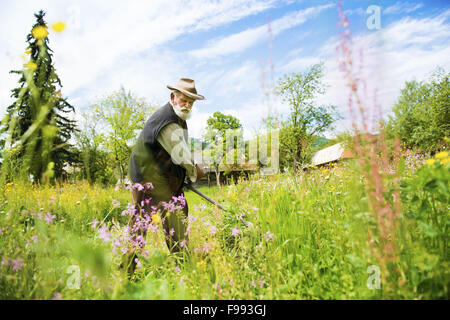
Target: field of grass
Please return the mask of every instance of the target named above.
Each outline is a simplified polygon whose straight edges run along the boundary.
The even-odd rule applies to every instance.
[[[351,162],[301,173],[288,172],[270,176],[255,176],[221,188],[200,187],[202,191],[229,209],[226,214],[190,191],[186,193],[189,209],[189,257],[181,261],[167,251],[160,221],[154,231],[148,230],[143,254],[139,255],[139,267],[131,280],[119,267],[124,255],[115,244],[129,217],[120,215],[131,200],[129,190],[92,186],[82,182],[52,186],[10,183],[2,187],[0,209],[0,299],[393,299],[448,299],[450,274],[448,246],[449,206],[448,182],[450,171],[448,160],[439,159],[411,168],[403,164],[401,171],[401,216],[397,217],[388,239],[381,240],[379,218],[371,206],[358,165]],[[395,244],[395,249],[389,259],[382,254],[387,244]]]

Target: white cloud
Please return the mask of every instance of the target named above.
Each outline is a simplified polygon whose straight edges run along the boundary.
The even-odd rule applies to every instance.
[[[437,66],[445,67],[448,72],[450,68],[450,49],[448,45],[450,38],[450,25],[445,21],[450,15],[450,9],[433,18],[414,19],[407,17],[400,20],[379,31],[353,37],[353,62],[357,75],[366,82],[367,94],[362,102],[368,112],[369,121],[377,117],[378,109],[373,106],[375,98],[384,116],[389,114],[399,95],[401,89],[406,81],[426,79]],[[352,128],[348,110],[348,94],[349,90],[346,86],[336,58],[336,48],[338,41],[336,37],[331,37],[321,48],[316,56],[306,56],[293,59],[281,66],[282,71],[297,72],[301,69],[318,62],[320,58],[325,61],[324,82],[330,85],[327,93],[318,100],[318,104],[332,104],[338,106],[340,113],[347,117],[336,125],[339,132]],[[359,53],[363,52],[363,68],[361,72],[357,71],[360,65]]]
[[[394,5],[390,6],[383,10],[383,14],[400,14],[405,13],[407,14],[415,11],[423,7],[423,4],[421,3],[412,4],[408,2],[396,2]]]
[[[255,28],[251,28],[229,36],[219,39],[212,39],[207,46],[203,48],[190,51],[189,54],[199,59],[212,58],[217,58],[226,55],[243,51],[262,41],[268,37],[268,29],[267,25],[262,25]],[[313,7],[287,14],[281,18],[274,20],[271,24],[272,34],[275,36],[283,31],[302,24],[307,21],[307,20],[316,16],[322,11],[334,6],[333,4],[323,5],[324,6]]]
[[[63,94],[70,96],[75,92],[83,90],[84,95],[83,100],[88,101],[108,90],[118,89],[120,84],[132,86],[141,92],[148,92],[158,100],[163,100],[162,91],[169,80],[174,81],[186,69],[177,53],[164,51],[161,46],[183,35],[220,26],[257,13],[273,6],[273,0],[263,1],[195,1],[191,2],[158,0],[149,2],[137,1],[85,1],[66,3],[48,1],[37,4],[33,1],[11,2],[2,7],[2,26],[12,32],[0,35],[0,48],[8,48],[0,52],[0,112],[4,112],[4,106],[10,102],[9,91],[14,85],[16,79],[8,74],[9,69],[20,68],[22,64],[20,57],[25,48],[25,37],[34,22],[33,13],[42,8],[48,13],[45,18],[48,23],[64,20],[69,26],[62,34],[50,34],[50,46],[55,53],[54,62],[63,85]],[[140,57],[145,52],[145,59]],[[142,70],[147,72],[144,76]]]

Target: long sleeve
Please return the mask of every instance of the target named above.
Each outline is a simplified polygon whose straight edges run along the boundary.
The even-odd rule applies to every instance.
[[[171,156],[173,162],[182,166],[187,171],[187,175],[193,183],[197,178],[197,170],[193,162],[190,150],[184,138],[183,131],[182,127],[176,123],[170,123],[161,130],[158,135],[157,140],[161,145]]]

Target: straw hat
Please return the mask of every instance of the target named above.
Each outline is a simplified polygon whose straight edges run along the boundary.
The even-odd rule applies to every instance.
[[[171,90],[176,90],[181,92],[185,95],[193,99],[198,100],[204,100],[205,98],[204,96],[200,95],[197,94],[197,91],[195,87],[195,83],[194,80],[187,78],[180,78],[175,86],[166,85]]]

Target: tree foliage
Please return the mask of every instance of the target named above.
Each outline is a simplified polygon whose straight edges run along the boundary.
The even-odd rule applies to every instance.
[[[313,137],[321,134],[325,131],[331,129],[332,124],[337,118],[335,111],[336,107],[332,105],[318,105],[316,101],[318,95],[323,95],[326,91],[326,87],[321,79],[323,76],[323,63],[314,65],[303,73],[293,73],[285,76],[279,79],[278,84],[277,91],[283,100],[289,104],[291,111],[287,120],[282,122],[282,127],[280,131],[280,164],[283,167],[290,166],[297,168],[303,163],[309,161],[310,157],[311,144]]]
[[[138,98],[135,94],[128,92],[122,87],[120,90],[112,92],[111,94],[101,99],[93,105],[95,112],[95,119],[99,127],[104,127],[106,133],[104,143],[105,149],[113,154],[113,165],[119,176],[122,183],[125,179],[128,163],[133,146],[139,133],[144,126],[146,119],[155,108],[148,103],[144,98]]]
[[[217,185],[220,186],[220,165],[222,164],[225,154],[229,151],[226,147],[226,138],[227,132],[229,133],[233,130],[238,130],[242,129],[242,125],[238,119],[230,115],[226,115],[220,112],[215,112],[212,116],[208,118],[207,123],[206,133],[203,138],[209,143],[208,148],[203,153],[203,157],[208,159],[212,168],[214,168],[216,175]],[[235,148],[237,147],[236,143],[235,141],[231,147]]]
[[[427,81],[412,81],[406,82],[399,98],[393,109],[393,116],[390,116],[387,126],[387,131],[390,137],[399,135],[404,147],[424,152],[433,152],[439,150],[444,144],[444,137],[450,136],[450,90],[449,77],[450,73],[445,73],[444,69],[437,69]]]

